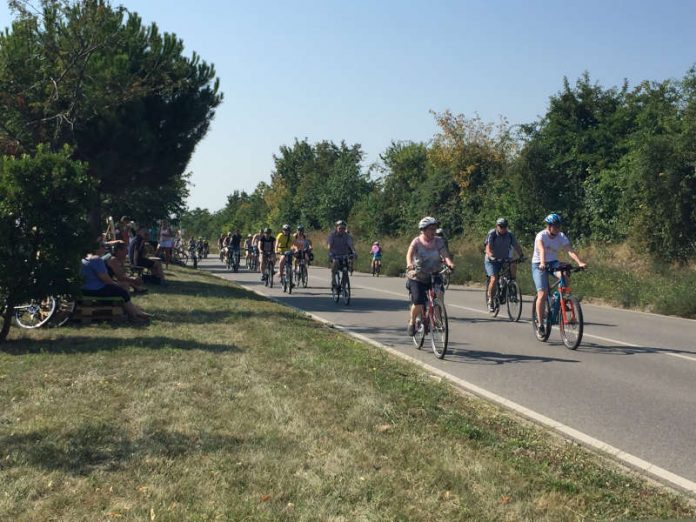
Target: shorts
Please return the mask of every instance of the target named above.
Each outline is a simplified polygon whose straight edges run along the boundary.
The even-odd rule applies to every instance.
[[[548,290],[549,286],[548,279],[548,272],[545,270],[543,271],[539,269],[540,262],[533,262],[532,265],[532,275],[535,285],[537,291]],[[547,268],[555,269],[561,262],[557,261],[551,261],[546,263]]]
[[[503,265],[503,261],[492,261],[486,256],[484,259],[484,266],[486,274],[489,277],[496,275],[501,271]]]
[[[415,279],[407,279],[406,283],[406,287],[409,291],[412,305],[422,305],[426,304],[428,300],[428,296],[427,294],[430,287],[430,283],[425,283]],[[438,275],[435,282],[436,285],[441,285],[441,279]]]
[[[372,257],[373,261],[381,261],[382,257],[382,255],[380,254],[373,254]]]

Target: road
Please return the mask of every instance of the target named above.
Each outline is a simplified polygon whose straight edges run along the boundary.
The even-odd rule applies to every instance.
[[[199,264],[201,268],[374,340],[459,380],[481,395],[512,401],[508,406],[558,429],[596,447],[608,446],[620,459],[672,484],[696,494],[696,321],[584,304],[585,332],[582,344],[575,352],[565,349],[555,328],[548,343],[537,342],[528,323],[532,305],[526,301],[520,323],[509,322],[503,310],[498,318],[491,318],[485,310],[482,289],[452,285],[445,298],[450,322],[450,346],[445,360],[437,360],[429,350],[417,351],[406,334],[408,299],[403,279],[355,273],[351,279],[353,297],[350,306],[333,303],[329,296],[329,271],[311,266],[308,289],[294,289],[292,296],[284,294],[277,280],[274,289],[265,288],[258,274],[227,272],[218,260],[208,259]],[[581,276],[577,276],[575,285],[581,287]]]

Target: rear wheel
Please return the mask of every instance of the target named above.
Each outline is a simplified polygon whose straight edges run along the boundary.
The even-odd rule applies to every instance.
[[[519,320],[521,315],[523,305],[522,294],[518,284],[515,280],[510,280],[507,286],[507,312],[510,320],[515,322]]]
[[[582,339],[584,326],[583,321],[583,316],[581,306],[578,300],[574,296],[570,296],[563,300],[562,310],[559,310],[559,314],[563,314],[559,318],[559,329],[562,340],[564,344],[568,349],[575,350],[579,345]]]
[[[58,327],[62,326],[68,322],[74,313],[76,307],[76,303],[74,297],[67,295],[58,296],[56,310],[50,321],[50,326]]]
[[[432,315],[430,323],[431,343],[434,354],[441,360],[445,357],[448,345],[448,320],[446,310],[443,304],[435,303],[433,305]]]
[[[30,329],[38,328],[46,324],[54,316],[57,306],[56,298],[49,296],[42,299],[32,300],[28,303],[16,306],[14,310],[15,319],[19,327]]]
[[[532,303],[532,319],[531,323],[535,336],[539,341],[544,342],[548,340],[551,332],[551,315],[550,306],[547,299],[543,308],[544,312],[544,316],[541,322],[543,326],[543,331],[541,332],[537,329],[536,304],[538,297],[535,296]]]

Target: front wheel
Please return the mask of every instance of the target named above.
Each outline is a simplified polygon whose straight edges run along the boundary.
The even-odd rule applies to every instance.
[[[523,304],[521,289],[515,280],[510,280],[507,286],[507,310],[508,316],[511,321],[517,322],[520,318],[522,310]]]
[[[433,303],[432,315],[430,325],[431,341],[433,352],[439,359],[443,359],[446,355],[448,344],[448,318],[444,305],[439,303]]]
[[[31,329],[38,328],[49,322],[55,313],[57,305],[56,299],[52,296],[48,296],[38,300],[32,300],[28,303],[16,306],[14,309],[14,314],[17,324],[22,328]]]
[[[340,296],[340,281],[338,275],[336,275],[336,276],[332,278],[331,285],[331,297],[334,303],[338,303]]]
[[[549,303],[547,299],[543,308],[544,312],[544,316],[541,322],[543,329],[541,332],[537,327],[537,322],[536,305],[538,296],[535,296],[532,303],[532,328],[536,338],[541,342],[546,342],[550,336],[551,330],[551,312]]]
[[[567,348],[573,350],[577,349],[582,339],[584,326],[582,310],[579,302],[574,296],[570,296],[563,300],[562,310],[559,310],[560,316],[559,325],[559,329],[562,341]]]
[[[351,294],[350,281],[348,275],[344,273],[344,277],[342,282],[341,291],[342,300],[345,305],[349,305],[351,300]]]
[[[72,317],[76,307],[76,302],[73,296],[69,295],[63,295],[58,297],[56,310],[50,321],[50,326],[57,327],[65,325]]]
[[[489,313],[493,317],[497,317],[500,311],[500,301],[498,295],[498,291],[499,287],[497,282],[495,289],[494,288],[495,293],[492,299],[493,304],[492,308],[488,305],[491,300],[489,297],[489,293],[490,277],[487,277],[486,280],[485,294],[486,298],[486,308]]]
[[[416,322],[414,326],[414,334],[412,337],[413,342],[417,349],[421,349],[423,345],[426,334],[426,327],[421,317],[419,317]]]

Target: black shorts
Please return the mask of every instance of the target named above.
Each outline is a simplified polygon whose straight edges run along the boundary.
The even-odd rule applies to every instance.
[[[125,302],[130,302],[130,294],[126,290],[119,286],[108,284],[102,288],[98,290],[90,290],[82,289],[81,291],[84,296],[93,297],[119,297],[123,298]]]
[[[409,291],[411,299],[411,303],[417,305],[423,305],[427,303],[428,299],[427,293],[430,287],[430,282],[426,283],[412,279],[407,279],[406,287]],[[438,276],[435,281],[435,285],[442,285],[441,280]]]

